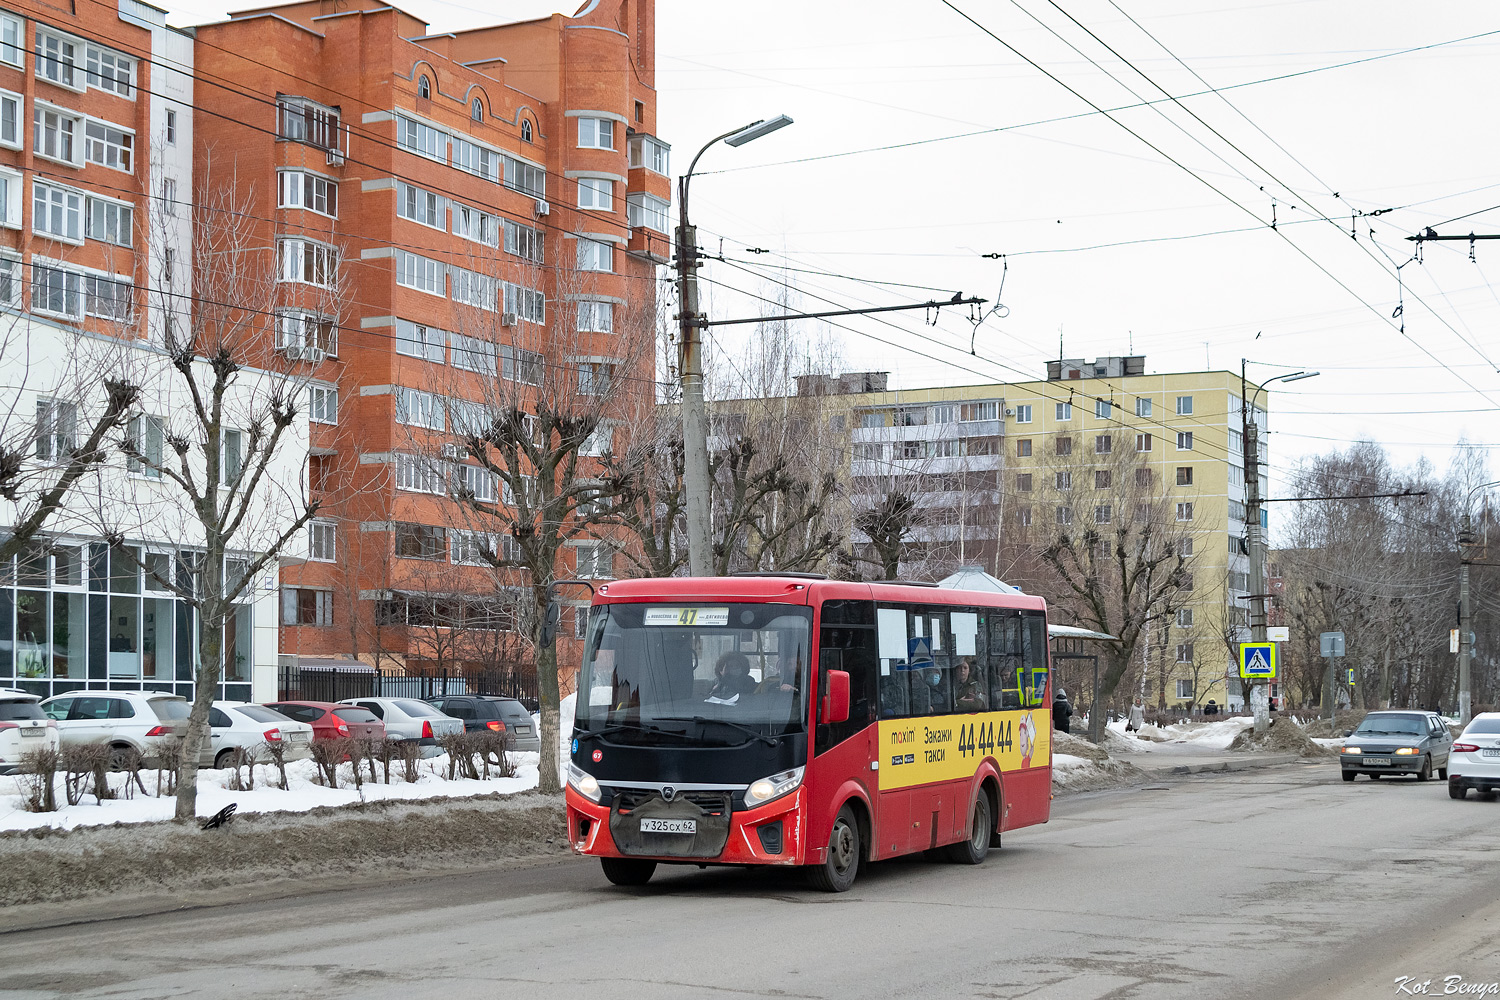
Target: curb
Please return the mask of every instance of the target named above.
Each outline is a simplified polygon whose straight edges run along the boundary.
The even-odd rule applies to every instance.
[[[1275,754],[1246,759],[1232,759],[1207,763],[1191,764],[1172,766],[1146,767],[1136,764],[1143,772],[1160,776],[1234,772],[1294,763],[1301,759],[1298,754]]]

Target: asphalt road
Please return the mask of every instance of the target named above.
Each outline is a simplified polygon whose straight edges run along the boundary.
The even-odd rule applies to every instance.
[[[1007,835],[1005,847],[977,869],[913,860],[874,865],[847,895],[824,895],[805,888],[795,872],[665,868],[641,891],[610,888],[592,861],[581,860],[249,902],[225,889],[224,905],[0,935],[0,998],[310,997],[326,998],[615,997],[685,1000],[718,997],[1089,998],[1122,997],[1397,998],[1396,976],[1432,980],[1428,995],[1441,994],[1447,974],[1470,984],[1500,982],[1500,802],[1450,801],[1443,783],[1341,782],[1331,763],[1179,780],[1061,800],[1049,825]]]

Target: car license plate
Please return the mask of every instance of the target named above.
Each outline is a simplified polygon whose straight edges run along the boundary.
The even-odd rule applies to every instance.
[[[518,725],[515,731],[519,734],[527,734],[531,733],[532,729],[531,725]]]
[[[1364,757],[1362,762],[1364,766],[1387,765],[1391,765],[1391,758],[1387,757]]]
[[[35,727],[22,730],[22,737],[40,737],[44,735],[46,731],[44,727]],[[1499,750],[1496,754],[1500,754]]]
[[[1495,748],[1485,748],[1480,751],[1480,756],[1485,757],[1500,757],[1500,747]]]
[[[640,832],[645,833],[690,834],[696,834],[696,819],[664,819],[642,818],[640,822]]]

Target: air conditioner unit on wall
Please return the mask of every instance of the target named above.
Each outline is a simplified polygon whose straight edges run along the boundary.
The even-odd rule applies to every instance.
[[[1015,408],[1006,408],[1004,411],[1004,415],[1007,417],[1015,417]]]
[[[550,212],[550,203],[543,199],[537,199],[535,205],[535,214],[539,217],[548,215]]]
[[[463,459],[467,457],[467,449],[460,445],[455,443],[447,443],[442,446],[442,457],[446,459],[459,460]]]
[[[501,312],[501,322],[502,326],[510,326],[512,327],[517,325],[517,314],[514,312]]]
[[[329,149],[326,153],[326,163],[329,165],[339,166],[344,164],[345,160],[345,156],[340,150],[334,149]]]

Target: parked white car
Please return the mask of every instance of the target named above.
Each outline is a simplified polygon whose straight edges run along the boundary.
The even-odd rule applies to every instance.
[[[1474,789],[1484,798],[1493,798],[1500,785],[1500,713],[1489,712],[1476,715],[1453,744],[1448,763],[1448,784],[1450,797],[1457,799],[1463,799],[1470,789]]]
[[[257,763],[270,760],[263,748],[267,743],[283,743],[287,746],[286,761],[310,758],[313,728],[310,724],[295,721],[272,709],[256,704],[232,701],[214,701],[209,714],[210,736],[209,745],[204,747],[200,758],[202,765],[220,769],[227,766],[230,755],[237,749],[255,750]]]
[[[20,766],[22,756],[30,750],[48,748],[55,750],[60,747],[60,737],[56,723],[39,708],[40,697],[17,689],[0,689],[0,774],[14,773]]]
[[[421,745],[423,758],[438,756],[442,751],[440,740],[444,735],[462,732],[465,727],[463,721],[448,715],[436,707],[416,699],[402,698],[371,697],[346,699],[341,703],[365,708],[384,722],[387,740],[415,740]]]
[[[149,691],[96,691],[82,690],[54,696],[41,702],[40,706],[46,715],[56,722],[63,748],[79,744],[102,743],[112,747],[111,767],[122,767],[124,752],[131,747],[140,752],[150,767],[160,764],[156,752],[160,743],[167,740],[180,741],[185,737],[190,709],[187,699],[178,695]]]

